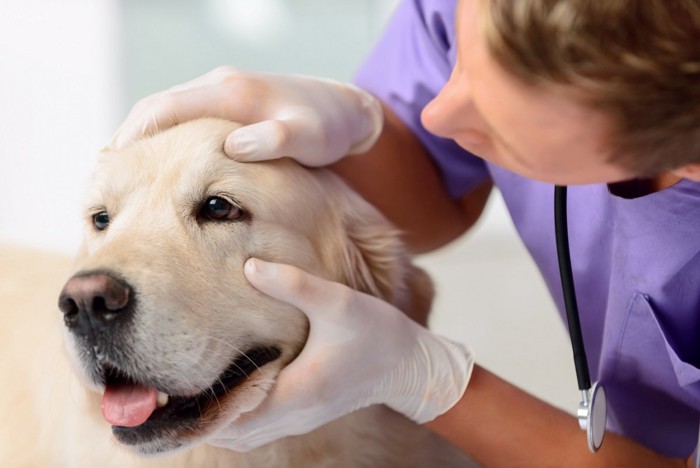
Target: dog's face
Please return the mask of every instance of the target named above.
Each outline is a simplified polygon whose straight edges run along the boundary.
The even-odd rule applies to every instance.
[[[398,257],[396,236],[377,213],[328,173],[304,170],[289,160],[261,163],[240,163],[227,158],[222,151],[223,140],[235,125],[214,119],[186,123],[117,152],[103,152],[97,164],[86,209],[86,233],[74,276],[67,282],[59,302],[64,315],[66,344],[75,369],[89,388],[102,393],[102,412],[118,440],[144,454],[168,451],[196,443],[262,402],[279,371],[301,351],[309,328],[304,314],[255,290],[243,276],[243,262],[251,257],[292,264],[318,275],[394,300],[405,272],[384,257],[374,262],[373,242],[384,243],[381,254]]]

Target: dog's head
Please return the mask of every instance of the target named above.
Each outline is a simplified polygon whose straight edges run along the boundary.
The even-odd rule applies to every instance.
[[[76,273],[66,284],[58,303],[64,316],[67,347],[74,366],[90,390],[102,392],[102,412],[118,440],[144,454],[168,451],[196,443],[262,402],[280,370],[301,351],[309,331],[305,314],[254,289],[243,276],[243,262],[251,257],[296,265],[314,274],[337,281],[385,299],[405,309],[427,310],[430,292],[423,275],[411,265],[395,230],[371,207],[328,171],[304,169],[289,159],[260,163],[240,163],[227,158],[222,151],[223,140],[236,124],[208,119],[183,124],[135,143],[121,151],[102,153],[97,164],[86,209],[86,236],[78,256]]]

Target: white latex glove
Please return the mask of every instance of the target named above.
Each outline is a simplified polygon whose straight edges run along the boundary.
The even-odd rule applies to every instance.
[[[224,150],[232,158],[250,161],[290,156],[307,166],[321,166],[331,164],[347,154],[361,153],[369,149],[376,141],[382,130],[383,116],[381,105],[372,95],[352,85],[326,79],[295,75],[283,75],[242,72],[230,67],[221,67],[191,81],[144,98],[135,105],[112,139],[108,146],[117,149],[142,136],[151,134],[182,122],[203,117],[216,117],[241,123],[247,125],[231,133],[225,141]]]
[[[262,292],[293,305],[307,314],[310,322],[309,338],[301,354],[281,372],[271,393],[259,408],[244,415],[215,435],[207,443],[239,451],[251,450],[286,436],[306,433],[355,410],[375,404],[385,404],[418,423],[430,421],[450,409],[463,396],[473,368],[473,357],[465,347],[436,335],[411,320],[396,308],[376,298],[353,290],[343,285],[318,278],[291,266],[268,263],[256,259],[247,261],[244,271],[249,281]]]

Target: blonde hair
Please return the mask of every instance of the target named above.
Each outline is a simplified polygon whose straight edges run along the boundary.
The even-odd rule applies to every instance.
[[[641,176],[650,176],[691,163],[700,163],[700,0],[485,0],[478,23],[491,55],[503,68],[527,83],[539,86],[553,86],[576,91],[575,96],[585,96],[583,103],[603,111],[613,118],[614,126],[610,135],[611,160]]]

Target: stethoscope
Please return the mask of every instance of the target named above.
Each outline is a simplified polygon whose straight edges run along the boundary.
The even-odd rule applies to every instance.
[[[555,186],[554,195],[554,211],[557,254],[562,285],[562,289],[574,358],[578,384],[582,399],[577,410],[577,416],[580,428],[586,431],[589,451],[596,453],[602,444],[605,432],[607,415],[607,402],[606,395],[603,385],[599,382],[595,382],[591,387],[589,371],[582,334],[576,299],[569,247],[567,215],[567,186]],[[700,426],[698,432],[698,442],[694,458],[694,468],[700,468]]]
[[[605,432],[607,415],[607,403],[605,390],[601,382],[596,382],[591,386],[589,371],[582,334],[576,299],[569,247],[567,216],[567,186],[555,186],[554,195],[554,206],[555,232],[557,252],[563,295],[571,341],[578,384],[582,399],[577,410],[577,416],[580,428],[586,431],[589,451],[596,453],[602,444]]]

